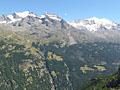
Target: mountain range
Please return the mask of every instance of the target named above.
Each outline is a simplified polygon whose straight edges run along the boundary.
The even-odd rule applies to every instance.
[[[64,20],[60,17],[56,15],[51,13],[47,13],[47,12],[43,15],[39,16],[34,13],[29,11],[24,11],[26,12],[16,12],[10,15],[2,15],[0,18],[0,23],[10,23],[8,24],[12,23],[16,24],[14,23],[25,21],[29,23],[32,22],[36,22],[40,24],[43,24],[47,26],[51,26],[48,24],[52,23],[51,24],[55,23],[54,24],[58,23],[58,22],[62,24],[65,23],[65,20]],[[102,28],[108,29],[112,29],[116,27],[119,27],[119,24],[116,23],[107,19],[103,18],[102,17],[101,19],[94,17],[86,19],[82,20],[77,20],[70,22],[67,23],[74,27],[78,29],[82,29],[82,27],[83,27],[90,31],[97,31],[98,29],[104,27]],[[64,27],[63,25],[62,27]]]
[[[104,18],[99,19],[99,18],[94,17],[82,20],[77,20],[69,22],[58,16],[52,13],[47,12],[40,16],[34,13],[29,11],[23,12],[16,12],[10,15],[1,15],[0,18],[0,76],[0,90],[83,90],[88,89],[86,90],[91,90],[94,84],[87,84],[92,80],[98,76],[106,76],[111,74],[117,72],[118,68],[120,64],[120,24],[114,22]],[[111,90],[109,87],[106,89]],[[95,79],[96,81],[100,79]],[[99,86],[99,81],[98,84]]]
[[[56,35],[51,33],[61,33],[64,37],[69,39],[68,42],[75,41],[72,43],[76,42],[80,42],[79,37],[83,36],[83,34],[82,33],[86,34],[84,38],[88,41],[90,41],[89,39],[91,39],[91,41],[95,41],[94,39],[99,40],[99,39],[103,41],[106,40],[106,41],[117,42],[119,41],[119,33],[118,33],[120,29],[120,25],[112,21],[108,20],[104,18],[99,19],[95,17],[90,18],[83,20],[77,20],[70,22],[66,21],[60,17],[54,14],[48,13],[47,12],[43,15],[39,16],[33,13],[33,12],[26,11],[24,12],[16,12],[10,15],[2,15],[0,18],[0,23],[2,24],[9,25],[13,29],[17,27],[18,28],[24,28],[22,31],[24,30],[27,34],[34,35],[41,38],[50,37],[48,36]],[[113,34],[111,36],[111,33],[115,33]],[[44,28],[46,30],[43,30]],[[41,28],[42,30],[40,30]],[[18,31],[20,32],[20,30]],[[42,36],[41,34],[42,32]],[[80,34],[78,34],[79,32]],[[81,33],[82,35],[80,35]],[[63,35],[64,34],[66,35]]]

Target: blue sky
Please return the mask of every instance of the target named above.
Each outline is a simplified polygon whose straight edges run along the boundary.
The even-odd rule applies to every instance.
[[[28,11],[26,10],[32,11],[40,15],[46,12],[51,12],[56,14],[62,17],[67,20],[82,19],[83,19],[95,16],[95,17],[102,18],[102,17],[107,18],[114,21],[119,22],[120,22],[120,0],[1,0],[0,3],[0,14],[8,14],[16,11],[19,12],[24,11]]]

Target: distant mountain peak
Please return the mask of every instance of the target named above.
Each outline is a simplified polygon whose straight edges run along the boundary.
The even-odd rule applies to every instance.
[[[0,23],[14,23],[14,22],[22,20],[24,18],[29,17],[27,16],[36,17],[38,16],[32,12],[28,11],[23,11],[25,12],[16,12],[12,14],[8,15],[4,15],[0,16]]]
[[[14,12],[13,14],[0,16],[0,23],[13,23],[19,21],[20,21],[25,18],[29,16],[33,18],[34,18],[38,17],[36,18],[39,19],[40,22],[42,18],[43,20],[43,18],[49,21],[50,20],[56,21],[60,22],[62,19],[58,16],[52,13],[50,13],[46,12],[46,13],[40,16],[39,16],[32,12],[28,11],[23,11],[25,12]]]
[[[34,27],[32,26],[44,28],[50,29],[54,30],[52,29],[59,29],[57,30],[64,29],[73,28],[72,26],[67,23],[67,22],[57,15],[55,14],[46,12],[46,13],[40,16],[39,16],[32,12],[28,11],[23,11],[25,12],[18,12],[12,13],[14,14],[0,16],[0,24],[4,23],[5,24],[10,24],[14,26],[18,26],[29,27]]]
[[[62,19],[58,16],[57,15],[52,13],[47,12],[43,15],[41,15],[41,18],[48,18],[54,20],[61,21]]]
[[[23,11],[25,12],[15,12],[16,15],[22,18],[24,18],[28,16],[36,17],[36,14],[32,13],[34,12],[27,11]]]
[[[100,18],[92,17],[87,19],[81,20],[74,21],[69,23],[76,28],[80,29],[81,28],[83,27],[90,31],[97,31],[102,27],[106,28],[107,29],[113,29],[111,28],[117,26],[117,24],[112,21],[105,18]]]
[[[109,24],[114,25],[112,24],[116,24],[114,22],[105,18],[102,18],[92,17],[85,20],[91,21],[94,21],[95,23],[104,25]]]

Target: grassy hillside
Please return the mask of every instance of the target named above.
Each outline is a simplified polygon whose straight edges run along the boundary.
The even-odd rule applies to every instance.
[[[86,86],[87,87],[82,88],[85,90],[120,90],[120,68],[117,73],[113,74],[110,75],[105,77],[106,76],[101,76],[91,79],[89,82]]]
[[[40,53],[35,50],[37,49],[30,47],[32,48],[27,48],[23,45],[17,44],[13,41],[11,43],[11,40],[7,40],[6,38],[0,38],[0,90],[41,90],[50,90],[48,89],[52,88],[52,84],[50,80],[51,78],[44,64],[43,58],[41,54]]]
[[[61,43],[55,42],[48,45],[45,45],[33,44],[34,47],[39,47],[39,50],[43,52],[45,57],[46,57],[47,66],[49,67],[49,71],[53,73],[54,73],[53,77],[57,87],[61,86],[63,87],[67,85],[68,82],[70,86],[71,85],[74,90],[82,90],[81,88],[87,84],[87,80],[88,82],[90,79],[95,77],[99,75],[103,75],[106,76],[116,71],[119,65],[115,64],[118,63],[120,59],[119,55],[120,53],[119,48],[120,50],[120,46],[119,44],[111,43],[98,42],[94,43],[83,43],[70,46],[66,45],[62,46],[64,45]],[[61,82],[59,81],[57,80],[61,80]],[[68,80],[67,78],[68,75]],[[65,78],[66,76],[66,80]]]

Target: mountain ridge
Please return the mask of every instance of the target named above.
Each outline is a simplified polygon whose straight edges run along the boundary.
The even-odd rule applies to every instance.
[[[8,25],[11,29],[11,30],[24,37],[28,36],[33,38],[35,41],[39,39],[42,40],[46,39],[50,39],[52,38],[54,40],[58,38],[58,42],[59,40],[63,42],[63,41],[70,44],[76,44],[80,42],[91,42],[100,41],[115,42],[119,42],[120,32],[119,34],[120,29],[120,25],[113,22],[109,20],[105,19],[101,19],[95,18],[95,17],[83,20],[82,21],[75,22],[75,26],[78,22],[78,28],[74,26],[74,25],[60,17],[55,14],[51,13],[48,13],[48,12],[40,16],[34,13],[29,11],[24,11],[26,12],[16,12],[10,15],[4,15],[0,17],[1,25],[1,27],[7,28],[8,27],[4,25]],[[80,22],[80,26],[79,23],[79,22]],[[111,35],[112,32],[112,37]],[[82,26],[81,24],[82,22]],[[105,21],[107,22],[104,22]]]
[[[25,12],[15,12],[12,14],[8,15],[4,15],[0,16],[0,24],[11,24],[11,23],[15,25],[16,23],[21,22],[27,18],[29,18],[33,19],[34,23],[36,20],[37,22],[35,23],[44,24],[47,26],[51,27],[53,24],[53,27],[52,28],[56,26],[57,25],[58,25],[57,29],[60,25],[56,24],[56,23],[60,22],[58,23],[61,24],[61,28],[59,29],[62,29],[62,27],[65,28],[63,27],[68,28],[70,26],[75,28],[77,29],[81,29],[85,28],[87,30],[91,32],[95,32],[100,30],[99,29],[103,28],[107,30],[111,30],[112,29],[117,28],[120,26],[118,25],[120,24],[116,23],[115,22],[105,18],[101,18],[93,17],[81,20],[75,20],[70,22],[65,20],[57,15],[55,14],[46,12],[45,14],[41,15],[40,16],[36,14],[33,12],[27,11],[23,11]],[[67,27],[63,26],[65,25],[62,26],[62,24],[65,22],[67,25],[68,23]],[[31,21],[26,21],[29,23],[31,23]]]
[[[82,20],[78,20],[76,21],[70,22],[70,24],[79,29],[83,27],[84,27],[88,30],[92,32],[97,31],[97,29],[101,28],[102,27],[106,28],[107,29],[112,29],[112,27],[117,27],[118,24],[113,22],[114,21],[107,20],[109,19],[101,18],[92,17],[87,19]]]

